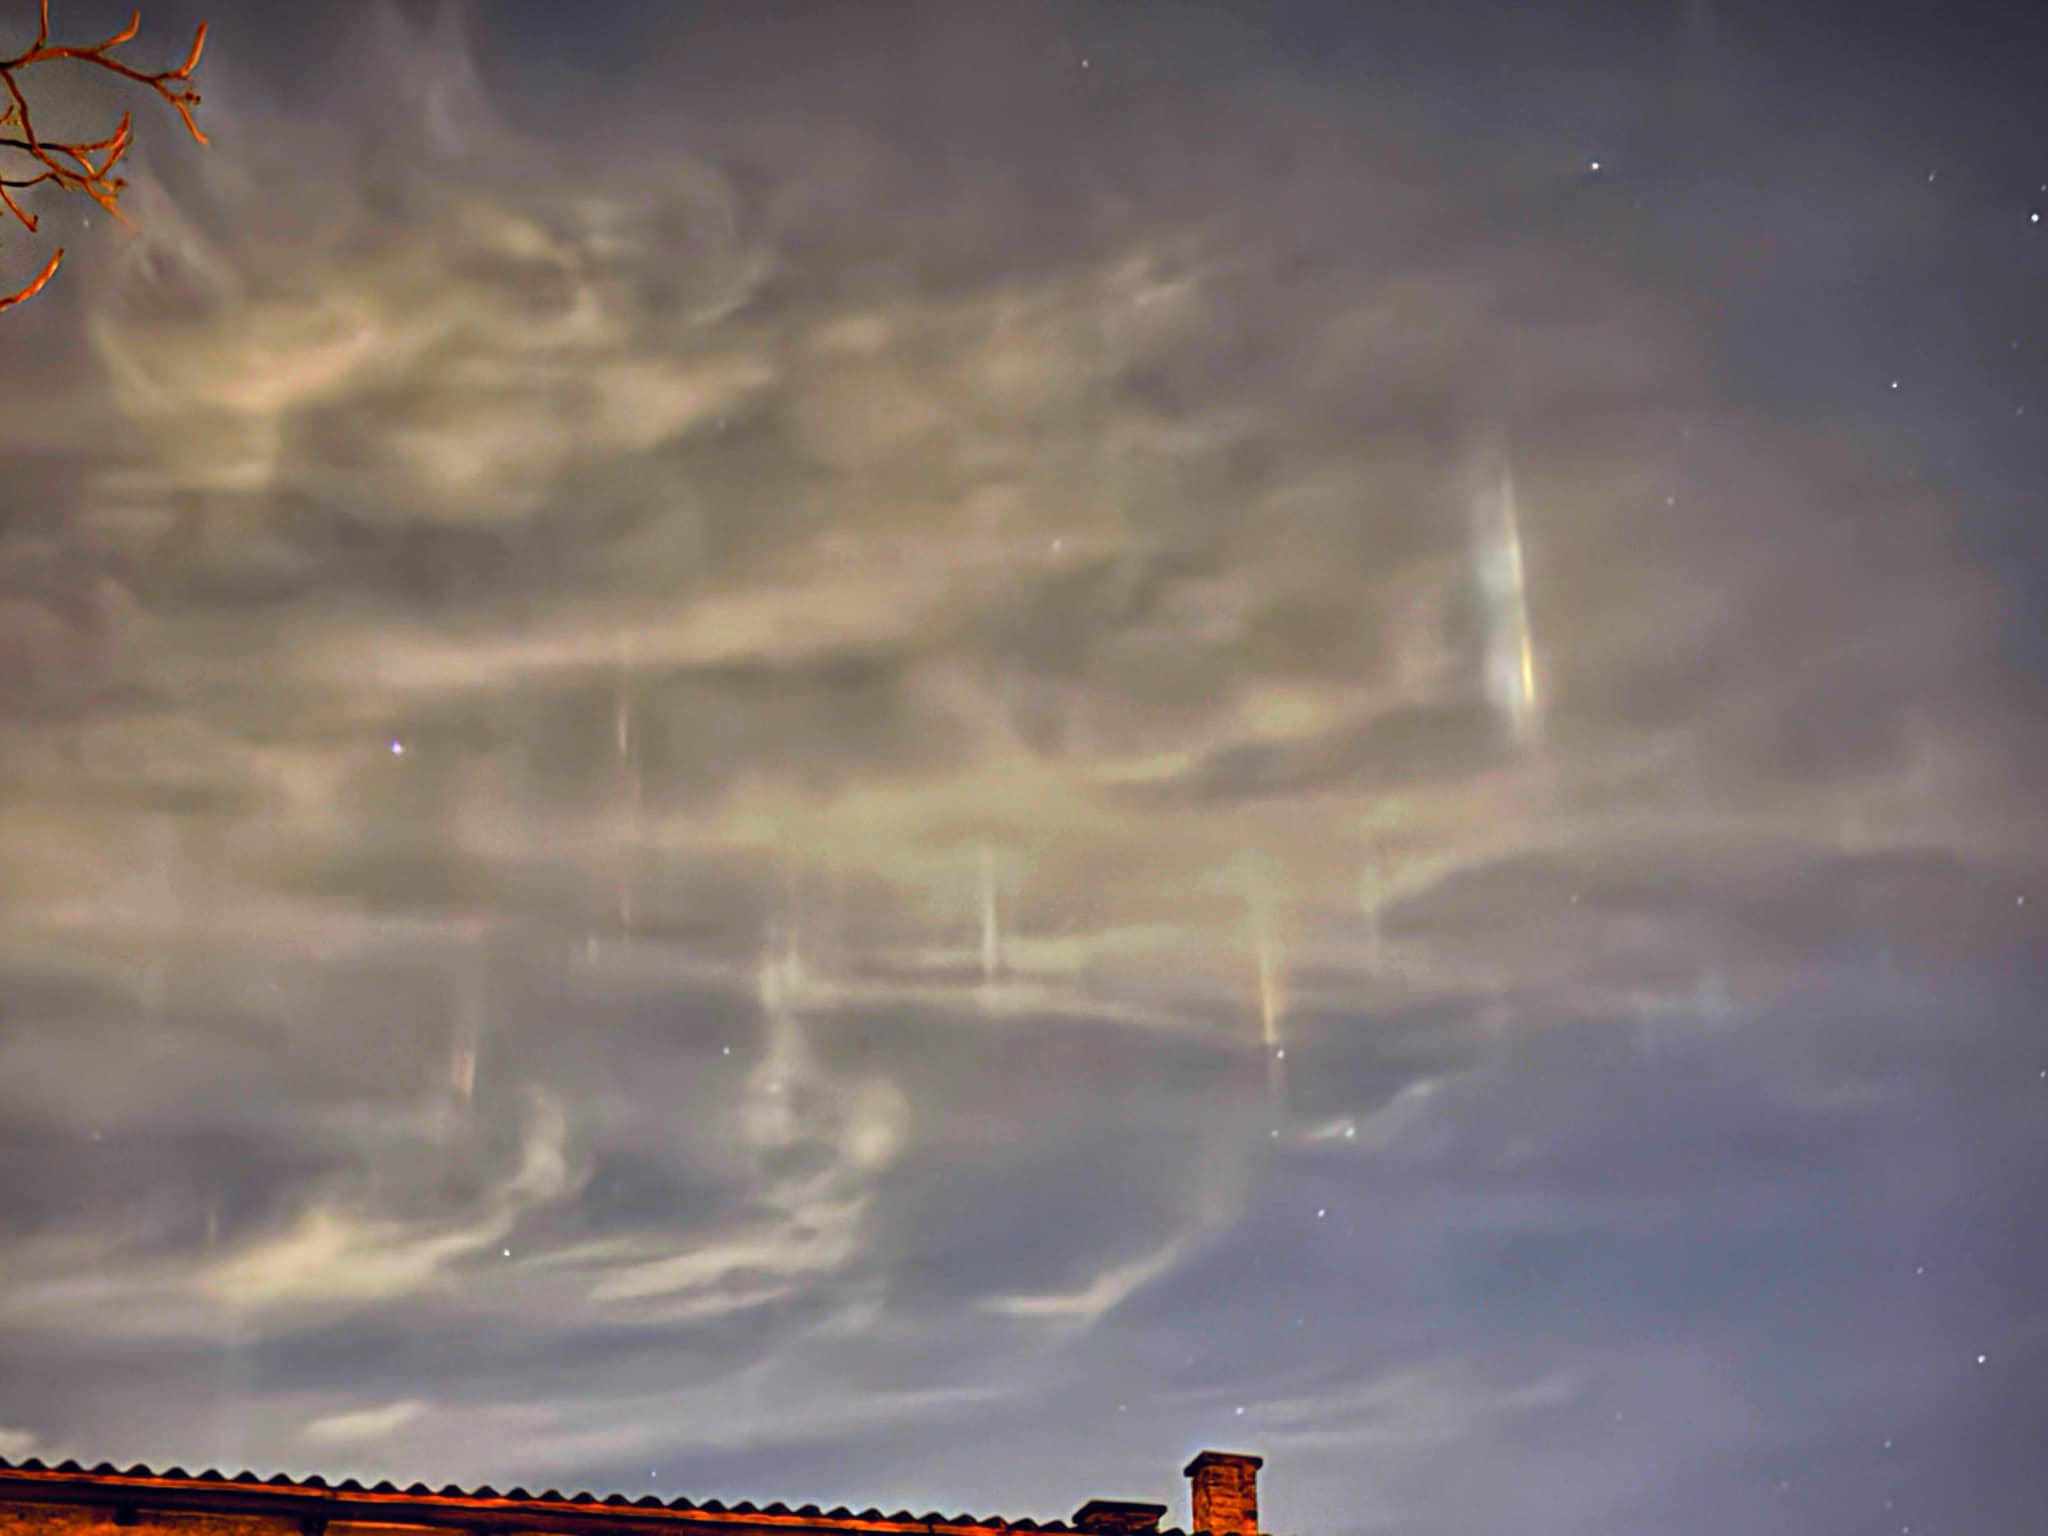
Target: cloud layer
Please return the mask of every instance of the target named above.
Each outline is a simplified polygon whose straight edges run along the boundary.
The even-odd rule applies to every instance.
[[[330,16],[297,49],[221,18],[216,150],[163,153],[133,194],[143,229],[25,321],[48,345],[9,359],[0,558],[0,1339],[0,1450],[1062,1512],[1088,1494],[1158,1494],[1197,1443],[1265,1449],[1281,1526],[1326,1531],[1851,1528],[1979,1486],[1988,1516],[2024,1490],[2003,1449],[2040,1399],[2039,1244],[1999,1235],[2044,1159],[2028,999],[2042,983],[2038,694],[2011,638],[2036,573],[1988,563],[1954,501],[1871,416],[1773,409],[1741,356],[1754,215],[1692,241],[1676,170],[1627,192],[1536,133],[1455,132],[1430,94],[1362,96],[1301,71],[1277,31],[972,10],[876,27],[673,13],[617,21],[642,63],[547,65],[502,12]],[[1864,156],[1818,141],[1745,184],[1774,211],[1820,177],[1847,203],[1879,176]]]

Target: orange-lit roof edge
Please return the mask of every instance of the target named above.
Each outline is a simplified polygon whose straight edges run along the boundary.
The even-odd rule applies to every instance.
[[[87,1468],[72,1459],[51,1466],[34,1457],[12,1462],[0,1457],[0,1499],[38,1494],[71,1503],[150,1504],[167,1509],[232,1506],[236,1512],[263,1514],[267,1506],[277,1514],[341,1523],[411,1516],[401,1523],[446,1524],[483,1532],[506,1529],[506,1514],[529,1514],[540,1529],[566,1516],[579,1526],[615,1521],[762,1526],[783,1530],[898,1531],[906,1530],[1033,1531],[1062,1536],[1090,1536],[1085,1529],[1068,1523],[965,1514],[858,1511],[839,1506],[736,1503],[584,1492],[566,1495],[552,1488],[535,1495],[521,1486],[502,1492],[488,1485],[467,1489],[451,1484],[437,1490],[419,1481],[402,1488],[387,1480],[367,1486],[352,1477],[332,1484],[320,1476],[225,1474],[212,1468],[194,1474],[176,1466],[160,1471],[139,1463],[124,1470],[109,1462]],[[1191,1536],[1171,1527],[1157,1536]]]

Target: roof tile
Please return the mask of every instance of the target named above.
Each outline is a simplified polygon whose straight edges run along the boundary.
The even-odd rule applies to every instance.
[[[824,1522],[955,1528],[1032,1533],[1036,1536],[1084,1536],[1074,1527],[1062,1521],[1041,1522],[929,1511],[921,1515],[900,1509],[887,1515],[874,1506],[855,1512],[842,1504],[823,1511],[813,1502],[794,1508],[779,1500],[762,1506],[743,1500],[728,1506],[717,1500],[694,1501],[681,1495],[667,1500],[653,1493],[636,1498],[617,1492],[601,1497],[585,1490],[568,1497],[554,1487],[537,1494],[518,1486],[503,1494],[487,1483],[470,1490],[451,1483],[437,1490],[420,1481],[403,1488],[403,1495],[412,1499],[489,1500],[674,1511],[707,1515],[763,1516]],[[390,1497],[402,1493],[396,1483],[385,1479],[367,1488],[354,1476],[332,1485],[317,1473],[298,1480],[283,1472],[264,1478],[246,1470],[229,1475],[213,1467],[194,1473],[176,1466],[159,1473],[143,1462],[122,1470],[105,1461],[88,1472],[74,1459],[50,1467],[35,1457],[12,1463],[0,1457],[0,1471],[53,1472],[65,1475],[256,1486]],[[1157,1536],[1189,1536],[1178,1529],[1167,1529]]]

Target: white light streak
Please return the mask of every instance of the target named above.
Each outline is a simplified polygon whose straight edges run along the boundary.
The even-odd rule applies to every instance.
[[[979,846],[981,945],[981,961],[984,986],[993,986],[1000,976],[1002,953],[994,854],[989,845],[984,843]]]
[[[1523,546],[1518,509],[1511,477],[1504,469],[1493,487],[1481,496],[1477,512],[1476,558],[1486,626],[1485,683],[1489,699],[1511,727],[1517,740],[1526,744],[1534,738],[1540,721],[1532,628],[1529,616]]]

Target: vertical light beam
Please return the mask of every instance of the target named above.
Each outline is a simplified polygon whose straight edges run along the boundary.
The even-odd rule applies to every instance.
[[[633,875],[643,833],[644,787],[640,769],[637,737],[634,727],[634,651],[630,634],[621,637],[618,673],[613,712],[614,748],[622,795],[628,815],[627,846],[622,857],[617,896],[618,919],[622,930],[631,931],[635,914]]]
[[[1503,468],[1495,484],[1481,493],[1476,511],[1475,556],[1486,630],[1485,685],[1489,700],[1507,722],[1518,743],[1534,740],[1539,723],[1539,703],[1519,514],[1510,472]]]
[[[1262,1048],[1265,1059],[1269,1102],[1276,1130],[1285,1112],[1286,1082],[1283,1026],[1286,1003],[1282,961],[1274,929],[1271,894],[1261,887],[1253,893],[1254,950],[1256,965]]]
[[[981,937],[981,960],[984,986],[992,987],[998,979],[1001,967],[1001,940],[996,873],[993,851],[987,843],[982,843],[978,848],[979,860]]]
[[[153,1027],[162,1023],[169,999],[173,928],[178,914],[176,862],[179,850],[176,823],[167,815],[156,815],[149,823],[148,837],[151,881],[148,888],[145,947],[141,992],[145,1025]]]
[[[1383,970],[1383,940],[1381,920],[1381,889],[1380,870],[1377,861],[1369,861],[1362,873],[1360,883],[1360,905],[1366,924],[1367,962],[1369,970],[1376,976]]]
[[[482,961],[479,940],[474,936],[456,961],[458,968],[455,985],[455,1015],[450,1064],[450,1089],[453,1108],[458,1115],[467,1115],[473,1102],[482,1041],[484,1012]]]

